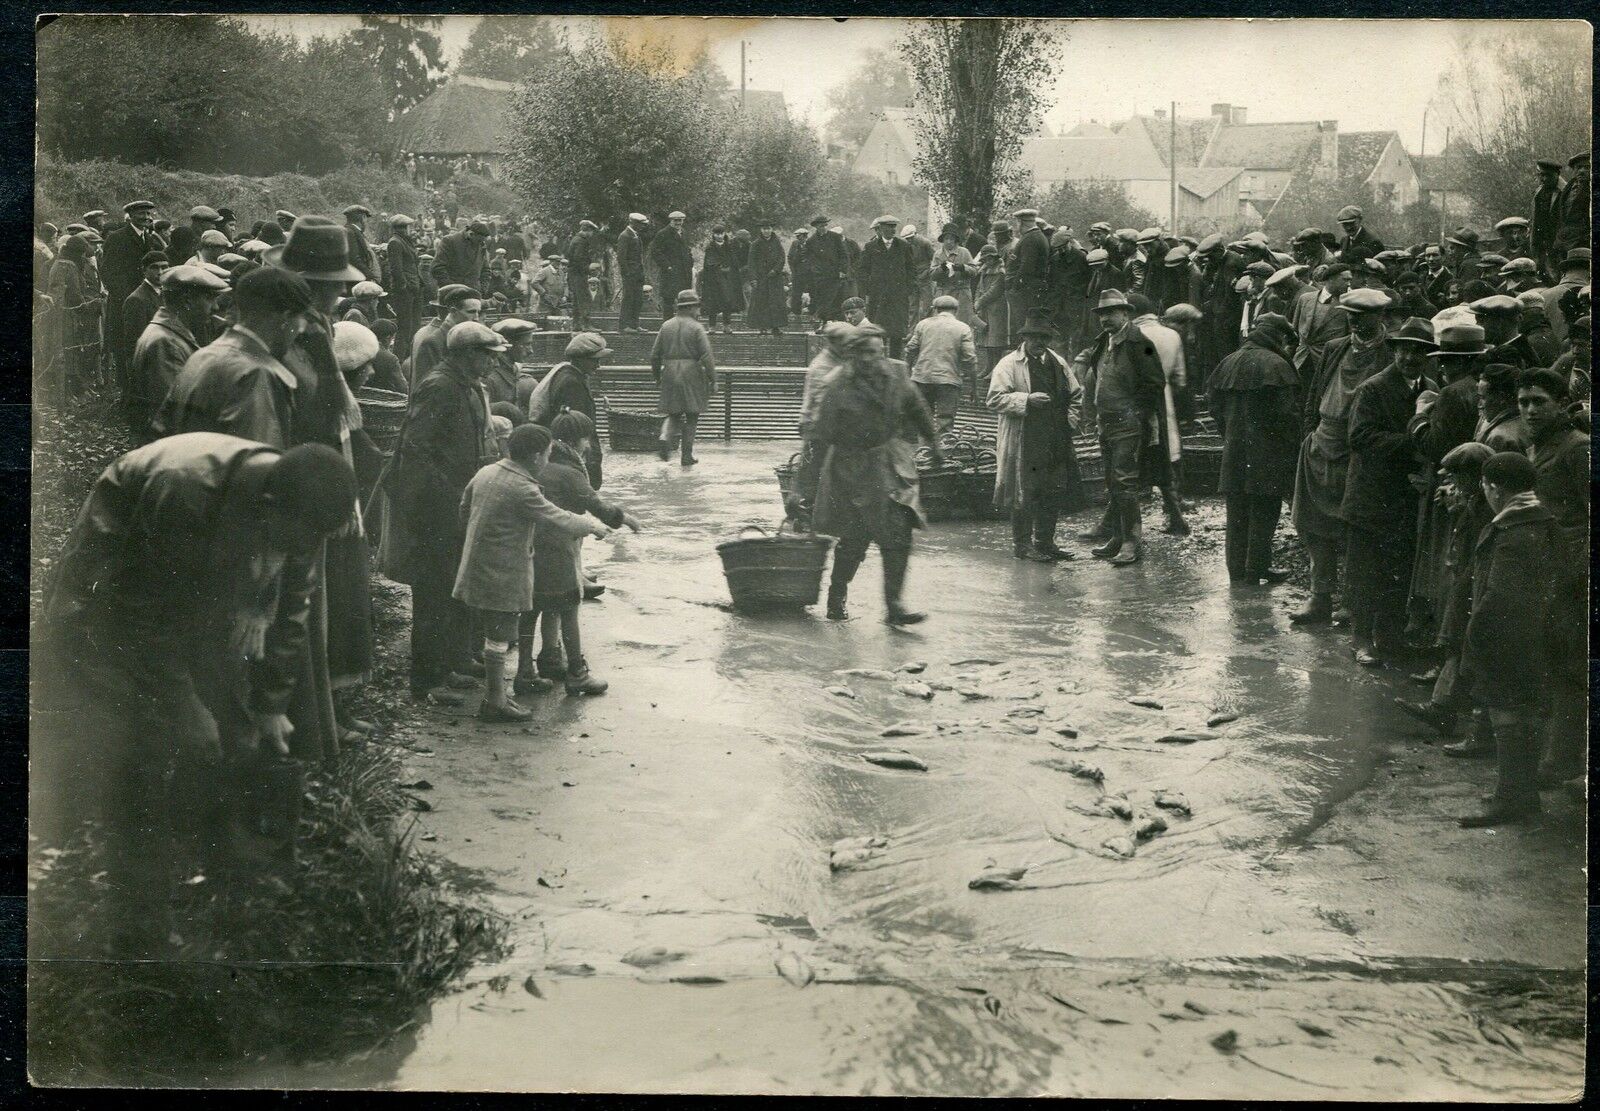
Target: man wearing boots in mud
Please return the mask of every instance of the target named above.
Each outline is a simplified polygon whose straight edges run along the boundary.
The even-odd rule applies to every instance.
[[[847,361],[830,383],[806,435],[815,448],[796,480],[796,490],[785,501],[791,518],[801,515],[806,504],[815,505],[815,528],[840,539],[834,553],[826,616],[833,621],[847,620],[847,590],[871,543],[878,544],[884,568],[885,622],[896,627],[922,622],[927,615],[906,608],[902,598],[914,528],[926,527],[918,496],[916,449],[919,437],[930,445],[936,466],[943,461],[932,416],[911,382],[904,364],[885,357],[886,333],[871,323],[860,326],[848,340]]]

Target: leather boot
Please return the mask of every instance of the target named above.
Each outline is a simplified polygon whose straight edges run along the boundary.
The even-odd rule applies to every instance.
[[[1107,507],[1098,524],[1094,528],[1079,534],[1078,539],[1085,543],[1097,543],[1107,541],[1115,535],[1115,524],[1113,514],[1114,498],[1108,497]]]
[[[922,622],[926,617],[925,613],[910,610],[903,605],[901,598],[909,563],[909,549],[897,549],[882,552],[886,613],[885,620],[888,624],[896,626],[910,625]]]
[[[1293,625],[1315,625],[1330,623],[1332,615],[1332,594],[1313,594],[1305,607],[1290,614],[1289,619]]]
[[[1163,531],[1170,535],[1187,536],[1191,534],[1191,529],[1184,517],[1181,502],[1175,491],[1165,488],[1161,491],[1166,517]]]
[[[1138,562],[1142,554],[1142,522],[1141,507],[1136,497],[1123,497],[1121,504],[1121,525],[1122,543],[1117,553],[1110,558],[1112,565],[1125,566]]]
[[[827,597],[826,618],[832,621],[844,621],[849,619],[847,607],[847,585],[830,583]]]

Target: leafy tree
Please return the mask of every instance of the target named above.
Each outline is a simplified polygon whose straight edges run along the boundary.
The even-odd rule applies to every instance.
[[[595,42],[573,52],[567,62],[528,79],[513,96],[506,174],[537,220],[556,228],[571,229],[581,217],[603,220],[635,211],[683,210],[695,224],[721,218],[739,195],[730,111],[702,69],[691,69],[679,76],[667,47],[613,42]]]
[[[1519,22],[1513,30],[1469,30],[1462,36],[1456,59],[1441,78],[1439,90],[1452,128],[1452,144],[1464,147],[1468,192],[1479,208],[1494,219],[1509,214],[1528,215],[1535,182],[1534,159],[1567,157],[1590,148],[1592,116],[1592,56],[1588,23]]]
[[[474,28],[457,62],[457,71],[461,74],[515,82],[519,82],[539,73],[558,60],[567,46],[557,23],[549,18],[517,15],[484,15]]]
[[[988,19],[932,19],[917,24],[900,40],[899,51],[917,91],[911,122],[921,141],[914,162],[916,177],[945,211],[968,216],[975,222],[989,218],[997,197],[1004,194],[1017,176],[1023,139],[1042,122],[1043,107],[1037,90],[1050,87],[1060,60],[1053,32],[1040,20]]]
[[[1406,245],[1418,243],[1440,241],[1444,218],[1439,208],[1427,199],[1423,198],[1405,207],[1401,214],[1398,229],[1401,242]]]
[[[1352,175],[1331,178],[1301,172],[1293,177],[1265,218],[1263,229],[1275,244],[1288,244],[1295,234],[1307,227],[1316,227],[1338,235],[1340,230],[1334,216],[1343,206],[1353,205],[1363,208],[1364,225],[1387,244],[1399,245],[1405,236],[1401,216],[1375,194],[1371,187]]]
[[[1060,181],[1046,192],[1034,194],[1033,200],[1041,215],[1055,225],[1071,225],[1081,237],[1094,222],[1105,221],[1117,228],[1127,227],[1142,228],[1161,224],[1158,217],[1134,203],[1122,181],[1101,178]]]
[[[868,175],[857,173],[841,163],[829,162],[823,168],[818,187],[817,208],[844,229],[847,237],[862,240],[871,234],[873,220],[885,213],[898,216],[902,221],[916,224],[932,237],[933,232],[923,226],[929,205],[926,191],[914,185],[902,183],[890,184]]]
[[[734,167],[738,175],[738,191],[730,212],[732,226],[753,228],[756,220],[764,218],[776,221],[779,227],[791,227],[812,217],[825,160],[816,135],[805,123],[786,116],[776,119],[763,117],[749,118],[736,113],[733,140],[737,153]]]
[[[365,53],[366,65],[381,75],[389,95],[389,116],[391,120],[423,99],[442,82],[444,71],[441,41],[433,29],[442,25],[442,16],[386,16],[364,15],[360,17],[361,27],[350,34]]]
[[[906,108],[911,104],[913,90],[910,76],[897,54],[890,48],[874,47],[866,52],[856,73],[847,80],[829,91],[824,100],[828,108],[827,128],[830,135],[858,146],[865,140],[879,114],[886,108]]]

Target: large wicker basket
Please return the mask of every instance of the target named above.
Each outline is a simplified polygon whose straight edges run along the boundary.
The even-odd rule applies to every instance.
[[[392,453],[397,444],[400,431],[407,412],[408,400],[405,394],[375,387],[363,386],[358,390],[357,399],[361,411],[363,428],[376,447],[387,454]]]
[[[797,609],[817,603],[828,554],[836,542],[834,537],[811,534],[786,534],[781,525],[776,535],[769,534],[761,525],[745,525],[738,538],[717,545],[734,608],[743,612]],[[756,532],[762,535],[746,538],[747,532]]]
[[[608,411],[608,436],[611,449],[616,452],[648,452],[658,450],[661,417],[652,413],[623,410],[612,408]]]

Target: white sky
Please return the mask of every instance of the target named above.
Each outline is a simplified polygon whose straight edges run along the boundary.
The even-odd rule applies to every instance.
[[[1246,107],[1249,122],[1337,118],[1341,131],[1395,129],[1413,154],[1419,151],[1424,114],[1461,33],[1468,28],[1487,35],[1510,25],[1483,21],[1375,20],[1106,20],[1057,21],[1066,34],[1061,71],[1048,121],[1058,130],[1084,120],[1114,121],[1178,101],[1180,115],[1205,115],[1214,101]],[[867,48],[891,45],[907,23],[899,19],[717,19],[686,17],[615,17],[605,22],[639,36],[671,41],[686,48],[703,41],[737,86],[740,40],[745,41],[748,87],[783,91],[791,108],[818,124],[825,117],[824,94],[856,71]],[[354,16],[249,16],[248,22],[304,37],[337,32],[357,23]],[[478,17],[449,16],[441,32],[449,59],[455,58]],[[1436,110],[1428,121],[1427,151],[1434,154],[1444,145],[1443,125]],[[603,20],[583,16],[564,20],[575,30],[594,30]]]

